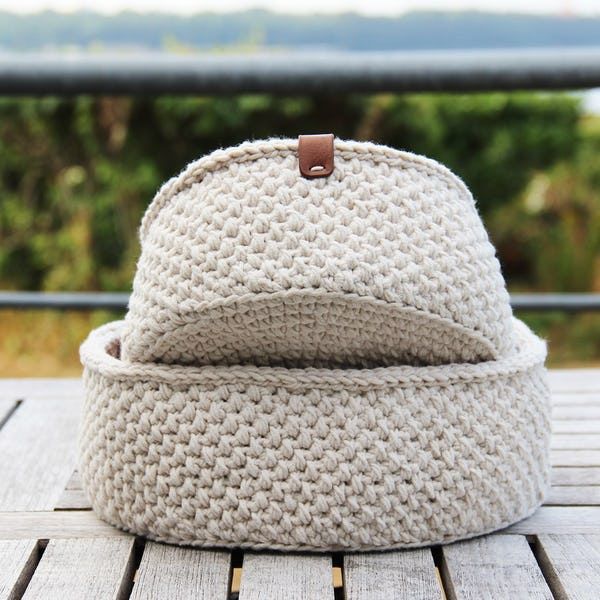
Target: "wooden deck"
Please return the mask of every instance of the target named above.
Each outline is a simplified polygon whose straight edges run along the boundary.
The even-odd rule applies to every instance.
[[[600,599],[600,370],[563,370],[550,373],[554,396],[553,487],[546,504],[532,517],[500,533],[440,548],[398,552],[345,555],[301,555],[194,550],[145,542],[119,532],[95,518],[82,491],[76,471],[76,432],[82,397],[81,383],[77,380],[0,380],[0,600],[15,598],[54,600],[87,599],[240,599],[295,600],[328,599],[365,600],[407,598],[503,598],[510,599],[547,598]]]

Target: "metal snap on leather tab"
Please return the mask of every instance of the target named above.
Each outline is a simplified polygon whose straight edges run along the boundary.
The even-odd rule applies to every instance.
[[[328,134],[304,135],[299,135],[298,142],[298,153],[300,173],[307,178],[312,178],[327,177],[333,172],[334,166],[334,134]]]

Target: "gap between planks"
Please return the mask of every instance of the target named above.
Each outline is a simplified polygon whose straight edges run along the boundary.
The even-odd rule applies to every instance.
[[[557,600],[597,600],[600,584],[600,536],[563,535],[540,535],[535,538],[533,548],[540,567],[553,594]]]
[[[531,547],[522,535],[490,535],[441,547],[390,552],[344,555],[344,582],[343,597],[347,600],[454,599],[459,600],[527,598],[533,600],[576,598],[580,600],[595,600],[600,586],[600,536],[558,535],[540,535],[535,538]],[[23,597],[23,600],[75,600],[81,598],[156,600],[168,597],[183,600],[227,600],[231,590],[232,555],[226,551],[210,551],[177,547],[149,542],[136,554],[136,541],[132,538],[50,540],[38,563],[37,541],[0,542],[0,598]],[[315,555],[248,552],[244,555],[239,600],[305,600],[331,600],[335,598],[331,555]],[[442,578],[436,578],[436,563],[440,566]]]
[[[78,600],[82,598],[98,598],[119,600],[127,598],[131,590],[135,559],[135,538],[121,538],[71,539],[51,539],[48,544],[32,576],[23,596],[23,600]]]
[[[113,537],[130,536],[126,533],[98,519],[92,511],[71,510],[67,511],[0,512],[0,539],[45,539],[75,537]],[[531,516],[502,531],[511,533],[531,535],[549,533],[600,534],[600,506],[542,506]]]
[[[552,600],[552,595],[549,588],[525,537],[516,535],[493,535],[455,543],[442,548],[442,575],[448,600],[490,598],[497,600],[511,600],[515,598],[526,598],[530,600]]]
[[[43,511],[36,513],[0,513],[0,538],[8,532],[18,537],[24,535],[31,537],[32,529],[44,534],[36,537],[46,538],[51,537],[117,537],[125,535],[113,528],[100,522],[88,511],[74,510],[68,515]],[[571,534],[592,532],[599,533],[598,526],[594,527],[593,523],[600,524],[600,512],[591,510],[578,511],[561,507],[544,507],[530,519],[514,526],[508,532],[513,533],[527,533],[527,535],[565,532]],[[600,418],[596,419],[596,402],[591,400],[589,392],[583,391],[579,397],[575,394],[567,400],[562,395],[557,403],[558,416],[568,416],[566,409],[570,409],[572,418],[558,419],[555,423],[555,429],[562,440],[568,440],[567,444],[584,444],[584,438],[577,439],[578,435],[592,434],[600,432]],[[588,482],[590,473],[595,476],[596,472],[593,467],[571,468],[558,468],[564,478],[567,472],[571,474],[582,473]],[[53,383],[45,383],[40,385],[32,397],[41,398],[45,395],[49,398],[59,399],[62,393],[48,393],[48,386]],[[64,485],[64,490],[74,494],[79,491],[80,484],[74,483],[72,477]],[[578,464],[594,462],[597,455],[579,454]],[[574,448],[554,447],[554,455],[564,462],[566,454],[560,452]],[[10,399],[0,403],[0,414],[4,405],[9,407],[9,411],[14,410],[15,402]],[[589,445],[594,436],[590,435],[587,444],[575,450],[597,450]],[[579,485],[568,491],[581,490],[584,486]],[[62,402],[77,402],[73,398],[65,400],[63,396]],[[7,527],[8,520],[13,520],[13,527]],[[560,512],[547,510],[558,508]],[[27,400],[26,405],[32,405],[31,401]],[[5,433],[1,432],[0,442]],[[6,423],[11,424],[12,418]]]
[[[38,540],[27,539],[25,540],[0,540],[0,599],[11,599],[21,598],[29,582],[38,563],[41,549]]]
[[[0,430],[0,482],[0,511],[50,510],[54,508],[75,468],[76,460],[76,432],[79,419],[80,403],[76,397],[67,399],[31,400],[23,401]]]

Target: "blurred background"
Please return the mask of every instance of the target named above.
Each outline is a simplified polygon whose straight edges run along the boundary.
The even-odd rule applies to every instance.
[[[471,188],[500,259],[510,292],[600,292],[600,95],[595,91],[389,94],[333,94],[326,91],[311,95],[252,94],[209,96],[6,96],[0,97],[0,289],[43,291],[129,291],[139,249],[137,230],[142,213],[163,181],[179,172],[189,161],[215,149],[248,139],[332,130],[338,137],[371,140],[433,157],[451,167]],[[294,51],[300,61],[305,52],[462,50],[600,46],[600,3],[595,1],[374,1],[284,2],[280,1],[224,0],[209,2],[102,1],[22,0],[0,3],[0,56],[18,52],[73,56],[90,53],[98,57],[162,52],[177,55],[279,53]],[[92,327],[123,315],[117,312],[2,309],[0,313],[0,377],[79,375],[78,346]],[[600,365],[600,312],[545,311],[519,313],[549,344],[552,367]]]

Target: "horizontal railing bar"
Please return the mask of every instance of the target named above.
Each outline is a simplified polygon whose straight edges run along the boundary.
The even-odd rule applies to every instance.
[[[39,95],[110,94],[114,95],[213,94],[252,92],[319,94],[347,92],[430,92],[437,91],[464,92],[527,89],[580,89],[600,86],[600,47],[534,49],[390,52],[308,52],[234,55],[201,54],[180,56],[157,53],[126,56],[92,55],[0,54],[0,95]]]
[[[521,294],[515,293],[511,295],[511,304],[514,310],[551,311],[579,312],[586,311],[596,311],[600,310],[600,294],[594,293],[568,294],[570,293],[541,293]]]
[[[7,309],[46,309],[69,310],[98,310],[105,309],[119,311],[126,310],[129,297],[129,293],[95,292],[0,292],[0,308]]]
[[[69,310],[96,310],[105,309],[119,311],[126,310],[129,297],[129,293],[97,292],[22,292],[6,291],[0,293],[0,309],[46,309]],[[511,304],[514,310],[582,312],[583,311],[600,311],[600,293],[571,294],[553,293],[544,293],[522,294],[516,293],[511,295]]]

